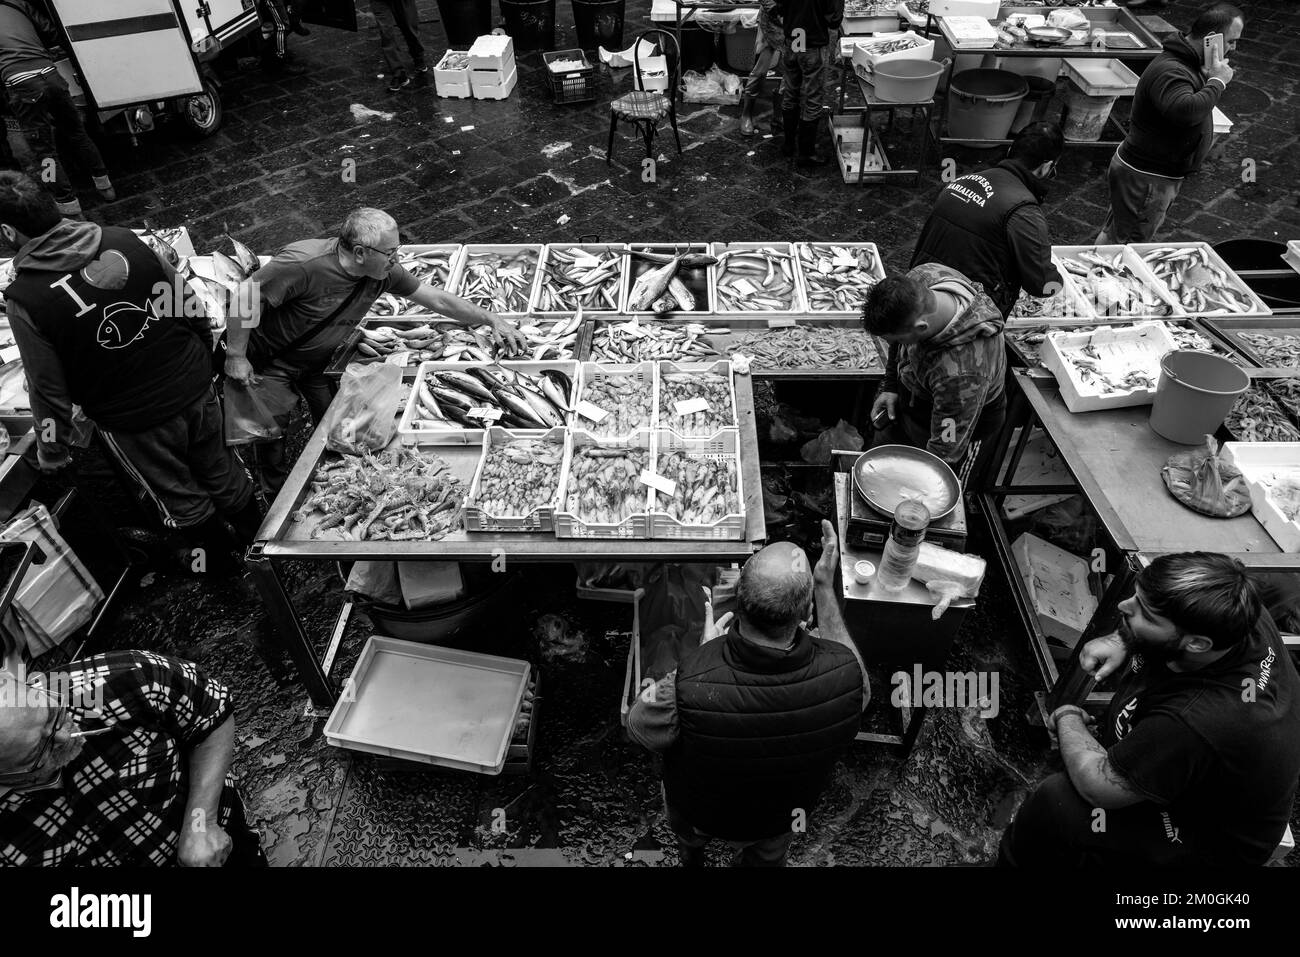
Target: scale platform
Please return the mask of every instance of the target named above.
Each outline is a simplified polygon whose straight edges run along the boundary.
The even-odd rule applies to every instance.
[[[846,532],[846,542],[851,548],[883,549],[893,521],[870,507],[857,489],[851,485],[850,510]],[[926,530],[925,541],[960,552],[965,552],[967,529],[965,510],[961,502],[945,517],[930,524]]]

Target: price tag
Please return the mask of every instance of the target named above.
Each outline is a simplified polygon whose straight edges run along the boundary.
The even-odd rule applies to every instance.
[[[403,350],[389,354],[384,360],[384,364],[394,365],[403,367],[409,364],[410,356],[410,351]]]
[[[523,274],[523,267],[515,266],[498,268],[497,274],[498,278],[522,278]]]
[[[776,318],[768,318],[767,325],[769,329],[794,327],[798,324],[794,318],[780,317]]]
[[[17,345],[0,348],[0,364],[6,364],[20,358],[20,352]]]
[[[588,253],[581,251],[577,253],[574,264],[576,268],[584,270],[598,268],[600,265],[600,260],[594,256]]]
[[[859,264],[856,257],[849,255],[838,255],[833,258],[832,263],[832,267],[855,267]]]
[[[490,407],[472,407],[465,413],[468,417],[478,419],[487,423],[491,423],[500,419],[503,413],[501,409]]]
[[[742,277],[734,281],[731,285],[736,292],[742,295],[754,295],[758,290],[750,280]]]
[[[608,411],[601,408],[587,401],[578,401],[575,407],[577,414],[586,419],[594,423],[598,423],[608,415]]]
[[[821,259],[818,263],[818,271],[824,275],[830,275],[833,271],[834,267],[831,261],[826,259]]]
[[[639,322],[634,318],[632,322],[624,326],[624,331],[630,336],[637,339],[646,338],[652,336],[649,332],[641,326]]]
[[[675,493],[675,482],[659,475],[648,471],[643,471],[638,478],[641,484],[645,485],[670,497]]]
[[[710,408],[708,400],[702,397],[695,398],[674,402],[674,411],[677,416],[685,416],[705,411]]]

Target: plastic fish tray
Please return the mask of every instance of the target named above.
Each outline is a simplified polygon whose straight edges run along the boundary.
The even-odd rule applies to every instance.
[[[566,252],[578,251],[585,252],[598,256],[610,252],[626,249],[626,244],[616,243],[597,244],[554,243],[546,245],[543,250],[539,270],[541,277],[535,285],[533,298],[530,302],[530,313],[546,317],[560,317],[572,315],[575,310],[540,310],[541,291],[545,282],[544,274],[551,261],[551,250],[556,249]],[[624,255],[620,257],[618,277],[613,282],[611,292],[615,304],[611,307],[595,308],[583,306],[583,314],[593,316],[606,315],[617,315],[621,310],[623,293],[629,268],[630,257]]]
[[[700,313],[714,314],[717,310],[716,304],[715,267],[709,266],[698,270],[690,270],[691,276],[690,281],[682,280],[695,297],[696,309],[688,311],[672,310],[663,316],[693,318]],[[635,310],[631,309],[631,290],[637,278],[645,272],[659,265],[630,255],[630,264],[625,276],[620,309],[624,314],[651,316],[655,315],[652,309]],[[630,243],[629,249],[662,254],[693,253],[710,254],[710,243]]]
[[[1100,322],[1121,322],[1144,319],[1185,318],[1187,314],[1169,292],[1165,285],[1157,280],[1140,256],[1130,246],[1120,245],[1052,246],[1053,257],[1059,269],[1074,289],[1082,311],[1080,318],[1095,319]],[[1065,259],[1080,262],[1079,253],[1092,252],[1104,258],[1114,259],[1117,255],[1121,257],[1121,263],[1128,266],[1144,287],[1170,306],[1172,310],[1171,315],[1158,315],[1150,311],[1141,314],[1118,316],[1107,316],[1099,314],[1090,292],[1085,286],[1081,278],[1066,274],[1063,264]]]
[[[640,430],[652,428],[655,414],[658,404],[658,372],[656,363],[648,361],[635,364],[605,364],[594,362],[580,362],[577,395],[578,402],[585,401],[589,385],[614,376],[629,376],[638,380],[643,390],[648,392],[651,398],[650,411],[650,421],[622,436],[600,435],[590,430],[593,424],[576,411],[573,420],[573,429],[586,432],[606,443],[621,438],[628,438]]]
[[[1199,316],[1219,316],[1272,315],[1272,311],[1206,242],[1172,242],[1168,243],[1132,244],[1128,247],[1142,259],[1151,273],[1153,280],[1169,293],[1169,297],[1177,299],[1176,293],[1157,277],[1153,267],[1145,262],[1145,256],[1160,249],[1197,249],[1202,252],[1207,262],[1222,273],[1229,281],[1235,290],[1250,300],[1251,306],[1248,310],[1240,312],[1231,312],[1222,309],[1209,311],[1192,311],[1182,306],[1185,312]]]
[[[650,537],[654,539],[725,540],[743,540],[747,526],[742,471],[738,451],[738,435],[735,430],[705,440],[684,438],[670,431],[658,430],[654,449],[656,468],[660,455],[669,452],[680,451],[694,459],[731,462],[736,476],[739,512],[725,515],[713,523],[705,525],[686,524],[656,509],[659,493],[652,489],[650,512],[651,529]]]
[[[438,646],[372,635],[367,641],[323,732],[329,745],[427,764],[495,775],[504,767],[530,673],[529,662]]]
[[[535,300],[537,285],[540,279],[540,271],[539,267],[544,246],[540,244],[470,244],[463,247],[457,270],[447,288],[455,295],[466,298],[464,287],[472,261],[476,257],[495,255],[504,256],[526,251],[534,252],[531,275],[527,277],[529,286],[524,308],[517,311],[491,310],[501,315],[512,316],[526,315],[529,307]]]
[[[566,440],[567,430],[559,426],[541,434],[531,430],[511,430],[494,426],[484,430],[483,450],[470,485],[463,511],[465,529],[469,532],[552,532],[554,528],[554,515],[562,489],[567,485],[568,446]],[[518,516],[490,514],[476,504],[489,449],[493,446],[524,438],[553,442],[561,448],[562,456],[557,483],[549,504],[537,507],[526,515]]]
[[[1153,403],[1160,374],[1159,359],[1177,348],[1177,344],[1165,326],[1157,322],[1142,322],[1123,328],[1102,328],[1092,332],[1081,333],[1062,332],[1049,334],[1040,351],[1044,366],[1054,374],[1060,386],[1062,398],[1071,413],[1146,405]],[[1130,366],[1140,365],[1153,371],[1155,382],[1150,388],[1143,387],[1122,391],[1104,391],[1093,384],[1084,382],[1074,364],[1064,357],[1063,350],[1091,344],[1108,357],[1121,360],[1131,356]]]
[[[397,318],[368,317],[352,330],[336,351],[324,373],[327,377],[339,379],[347,366],[354,362],[368,364],[383,363],[392,356],[371,357],[360,354],[357,347],[363,336],[361,327],[372,328],[387,326],[403,329],[412,329],[421,325],[440,326],[452,326],[456,324],[442,316],[431,314],[401,316]],[[408,353],[403,368],[405,377],[415,376],[419,364],[419,360],[412,360],[412,353]]]
[[[1030,595],[1044,635],[1073,647],[1082,636],[1098,607],[1098,601],[1089,588],[1089,567],[1087,561],[1030,533],[1024,533],[1012,544],[1012,552]]]
[[[465,371],[471,368],[495,366],[526,373],[535,374],[550,369],[558,370],[570,378],[576,392],[577,363],[571,360],[525,361],[507,361],[496,363],[474,362],[423,362],[420,366],[398,428],[398,434],[403,444],[412,445],[473,445],[482,443],[486,428],[462,428],[452,424],[447,427],[422,428],[416,427],[419,386],[434,372],[447,371]],[[522,434],[543,435],[550,429],[516,430]],[[572,405],[573,397],[572,392],[568,399]],[[571,416],[565,415],[566,425]]]
[[[717,374],[723,376],[726,380],[731,405],[729,425],[723,427],[718,431],[734,430],[738,428],[738,419],[735,401],[735,392],[732,366],[729,360],[720,360],[710,363],[677,363],[663,360],[659,365],[654,424],[654,428],[672,432],[684,438],[711,438],[705,435],[695,436],[682,434],[673,428],[674,414],[669,410],[661,408],[664,393],[663,384],[663,375],[677,373]]]
[[[718,293],[718,283],[722,278],[726,268],[720,266],[713,267],[713,297],[718,313],[724,315],[782,315],[794,313],[804,313],[808,312],[807,299],[803,285],[801,272],[798,267],[794,245],[787,242],[736,242],[730,243],[714,242],[712,246],[712,255],[719,256],[725,252],[769,249],[788,256],[787,262],[790,267],[790,281],[793,288],[790,305],[784,308],[767,308],[755,310],[729,309],[722,306],[722,298]]]
[[[571,430],[568,437],[566,461],[566,482],[555,516],[555,533],[557,538],[579,538],[644,540],[649,538],[649,505],[650,489],[646,488],[646,511],[632,514],[618,524],[585,522],[578,515],[564,510],[567,503],[567,483],[572,474],[572,464],[575,450],[590,446],[646,449],[650,451],[649,462],[654,463],[654,433],[649,429],[638,431],[633,437],[606,442],[584,432]]]
[[[1013,306],[1011,317],[1015,320],[1078,322],[1095,322],[1099,323],[1129,321],[1121,318],[1111,317],[1097,318],[1091,304],[1082,292],[1076,282],[1076,278],[1069,273],[1059,256],[1053,255],[1051,259],[1061,278],[1061,289],[1058,295],[1056,306],[1049,312],[1037,317],[1018,314]]]
[[[1226,442],[1222,448],[1224,457],[1241,471],[1250,494],[1253,514],[1284,553],[1300,553],[1300,523],[1288,519],[1281,509],[1268,494],[1268,486],[1262,479],[1267,474],[1280,471],[1300,471],[1300,443],[1272,442]]]
[[[433,253],[446,254],[448,258],[448,273],[441,283],[435,282],[428,283],[436,288],[450,289],[452,282],[458,273],[458,269],[464,248],[461,244],[410,244],[400,246],[398,250],[398,262],[423,254]],[[378,298],[367,314],[367,318],[405,318],[409,316],[430,314],[428,309],[413,302],[388,294]],[[396,311],[391,307],[394,302],[401,311]]]
[[[804,251],[811,251],[811,247],[829,245],[840,247],[851,251],[862,249],[871,250],[873,266],[869,274],[875,282],[885,277],[885,272],[878,248],[875,243],[794,243],[796,267],[800,277],[800,282],[803,289],[808,311],[829,316],[847,316],[858,317],[861,313],[861,308],[850,310],[836,310],[820,308],[812,302],[812,288],[808,280],[806,269],[801,258]],[[832,271],[836,268],[832,260],[830,267]]]

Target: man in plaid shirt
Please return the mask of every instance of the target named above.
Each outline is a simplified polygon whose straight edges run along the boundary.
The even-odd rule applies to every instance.
[[[128,651],[103,654],[71,664],[56,674],[28,678],[0,672],[0,864],[12,866],[100,866],[265,864],[257,838],[245,822],[242,804],[229,771],[234,743],[233,705],[229,689],[189,661],[148,652]]]

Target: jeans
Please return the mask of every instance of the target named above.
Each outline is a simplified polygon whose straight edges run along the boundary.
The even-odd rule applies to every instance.
[[[89,136],[80,112],[73,102],[67,85],[56,70],[26,80],[6,88],[10,109],[17,120],[31,150],[30,165],[27,171],[32,178],[49,186],[58,202],[73,202],[76,198],[76,193],[59,158],[59,152],[73,156],[84,171],[96,177],[107,176],[107,170],[99,150]]]
[[[787,48],[782,55],[782,67],[783,75],[781,89],[784,110],[788,112],[798,107],[801,120],[806,122],[820,118],[825,97],[824,76],[829,60],[830,47],[817,47],[798,54]]]
[[[780,48],[769,45],[761,29],[757,34],[755,52],[755,64],[745,82],[743,94],[750,97],[757,97],[761,94],[764,81],[768,72],[775,68],[780,61],[782,52]]]
[[[396,32],[400,32],[405,39],[413,64],[413,69],[418,70],[425,66],[424,49],[418,34],[419,14],[414,0],[370,0],[370,6],[378,27],[381,49],[389,74],[395,75],[406,72],[405,67],[397,45]]]
[[[263,379],[272,379],[300,394],[307,403],[313,426],[320,423],[337,390],[337,385],[319,370],[303,370],[290,368],[277,361],[257,373]],[[279,492],[291,471],[294,463],[288,460],[284,438],[272,441],[255,443],[250,446],[255,474],[268,507]]]
[[[795,834],[790,831],[771,838],[749,841],[726,841],[734,853],[733,864],[748,867],[784,867]],[[697,860],[712,837],[693,827],[682,814],[668,803],[665,795],[665,804],[668,822],[676,837],[684,860]]]
[[[1182,185],[1182,181],[1138,172],[1120,160],[1117,152],[1110,162],[1108,173],[1110,208],[1097,241],[1098,245],[1149,242],[1153,241]]]

